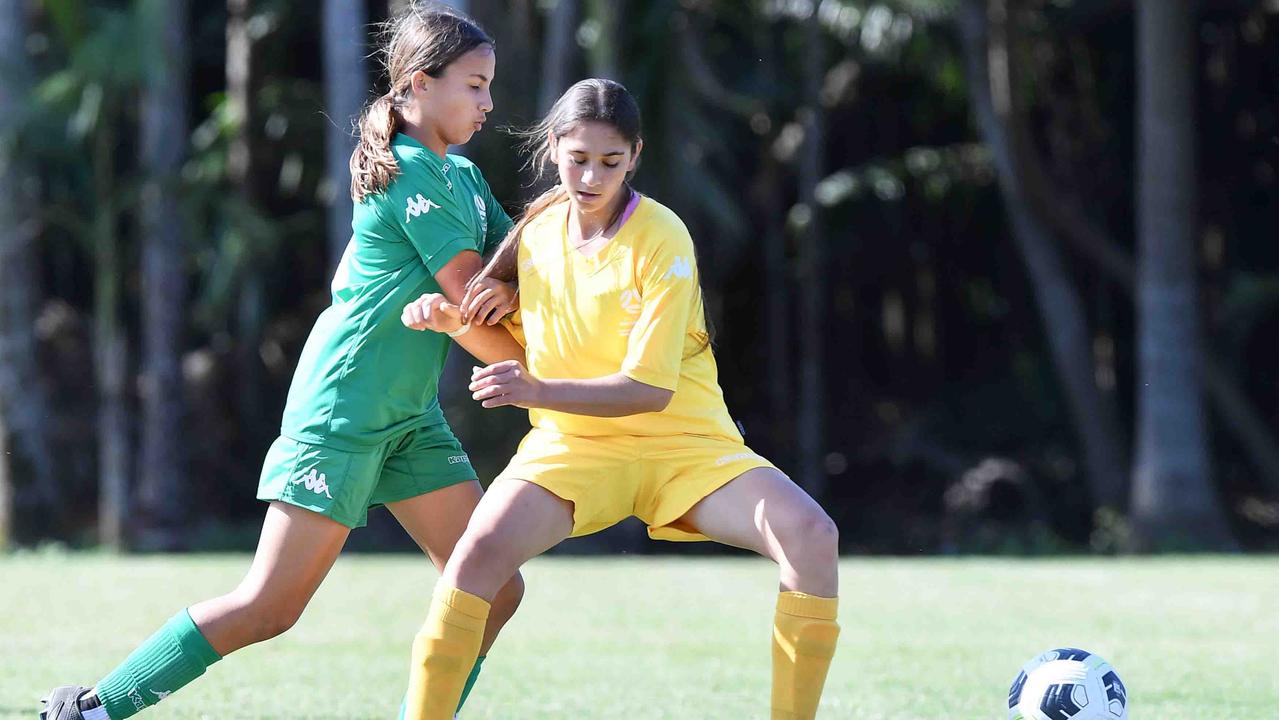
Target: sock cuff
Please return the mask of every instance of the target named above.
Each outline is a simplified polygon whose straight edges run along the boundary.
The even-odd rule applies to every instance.
[[[196,659],[207,668],[222,658],[210,644],[196,625],[190,615],[188,609],[183,609],[169,621],[172,628],[173,628],[184,653]]]
[[[434,593],[435,601],[443,604],[453,610],[469,617],[482,621],[486,621],[490,611],[490,603],[479,597],[453,587],[439,586]]]
[[[838,597],[826,598],[793,591],[785,591],[778,594],[777,611],[784,614],[821,620],[835,621],[837,615],[838,605]]]

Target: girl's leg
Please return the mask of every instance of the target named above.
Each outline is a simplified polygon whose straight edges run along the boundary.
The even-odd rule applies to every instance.
[[[395,503],[390,503],[386,506],[441,573],[446,565],[484,494],[478,482],[472,481],[449,486],[433,492]],[[523,595],[524,584],[517,571],[498,591],[493,598],[481,648],[482,655],[487,653],[501,628],[515,612]]]
[[[387,507],[441,573],[445,566],[483,494],[477,480],[453,485],[402,501],[387,504]],[[483,662],[501,628],[514,613],[522,597],[524,586],[518,571],[498,592],[491,605],[478,658],[467,679],[458,707],[459,712],[477,679]],[[407,703],[401,706],[400,718],[404,717]]]
[[[837,639],[838,537],[836,526],[816,502],[780,472],[771,468],[759,468],[745,472],[698,503],[679,521],[722,543],[750,549],[776,561],[781,569],[781,588],[774,621],[772,708],[772,720],[809,720],[814,719]]]
[[[100,720],[105,713],[112,720],[123,720],[156,703],[198,677],[216,660],[244,646],[274,637],[293,625],[333,564],[350,531],[343,525],[310,511],[279,502],[269,504],[254,562],[237,588],[226,595],[191,606],[177,614],[96,685],[92,692],[46,710],[48,720],[78,717]]]
[[[349,528],[331,519],[296,506],[276,501],[269,504],[258,546],[250,569],[236,589],[225,595],[189,607],[191,619],[218,654],[224,656],[243,647],[278,636],[294,625],[336,560],[350,532]]]
[[[446,720],[453,716],[468,674],[479,654],[490,605],[523,563],[566,539],[573,529],[572,504],[531,483],[509,479],[496,481],[483,496],[442,572],[427,620],[415,639],[406,712],[407,720]]]

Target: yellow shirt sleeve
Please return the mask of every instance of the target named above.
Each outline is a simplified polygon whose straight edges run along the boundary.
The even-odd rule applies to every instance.
[[[499,321],[507,329],[518,344],[527,349],[527,343],[524,331],[520,309],[516,310]]]
[[[621,371],[624,375],[645,384],[673,391],[677,388],[687,337],[701,326],[701,293],[692,240],[682,224],[660,228],[662,236],[653,238],[652,248],[637,264],[637,282],[640,299],[640,313],[630,334]]]

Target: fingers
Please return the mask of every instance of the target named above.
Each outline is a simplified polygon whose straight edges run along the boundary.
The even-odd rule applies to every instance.
[[[472,294],[468,290],[468,297],[464,298],[462,306],[462,318],[464,322],[470,322],[477,316],[477,312],[486,306],[495,295],[495,291],[492,288],[486,287]]]
[[[499,322],[506,313],[501,311],[503,303],[500,297],[494,295],[484,302],[484,303],[475,313],[474,317],[480,322],[489,325],[493,325]]]
[[[514,369],[523,370],[523,364],[516,360],[506,360],[481,368],[473,366],[472,381],[475,381]]]

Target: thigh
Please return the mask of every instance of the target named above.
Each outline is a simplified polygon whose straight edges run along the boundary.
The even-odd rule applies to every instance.
[[[261,638],[247,633],[242,617],[243,608],[257,608],[263,617],[296,618],[312,597],[335,562],[350,532],[349,528],[330,518],[294,505],[276,501],[269,504],[255,555],[249,570],[234,593],[191,605],[189,612],[192,619],[220,656],[227,654]]]
[[[573,528],[573,508],[571,503],[536,485],[518,479],[506,478],[495,481],[479,502],[463,535],[445,567],[442,580],[452,586],[491,601],[498,589],[510,579],[524,562],[546,551],[569,536]]]
[[[676,524],[691,528],[720,543],[751,550],[780,561],[781,549],[775,526],[792,525],[810,517],[824,517],[825,513],[811,497],[778,469],[771,467],[760,467],[746,471],[696,503]]]
[[[442,570],[466,528],[483,495],[483,491],[476,479],[453,484],[435,491],[387,504],[387,508],[438,569]]]

